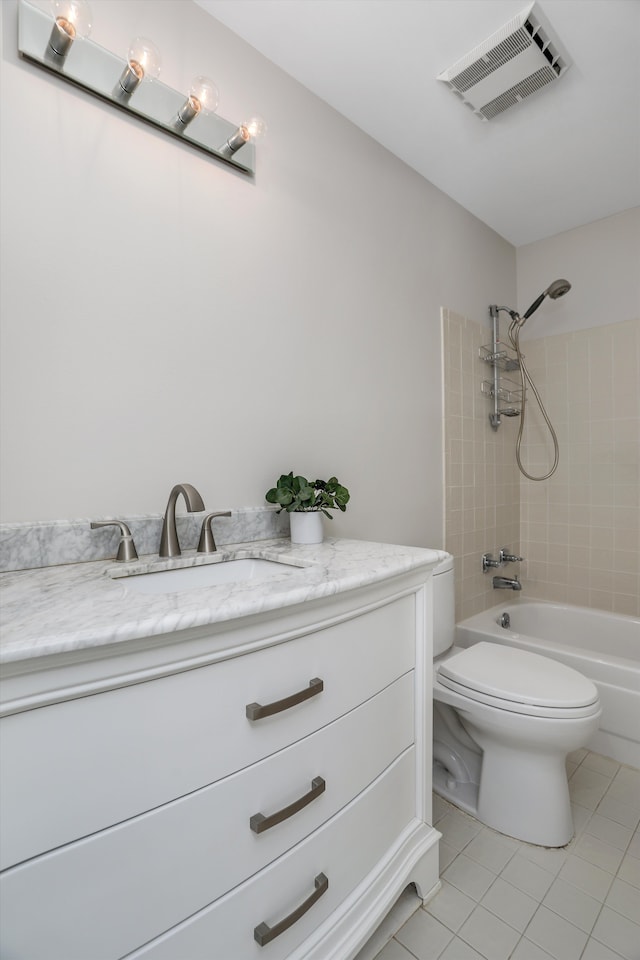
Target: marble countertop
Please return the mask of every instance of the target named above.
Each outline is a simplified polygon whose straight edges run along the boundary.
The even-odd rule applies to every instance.
[[[413,547],[344,539],[328,539],[318,545],[293,545],[289,539],[276,539],[226,545],[208,557],[189,551],[174,560],[161,561],[156,557],[143,557],[136,564],[116,564],[112,561],[97,561],[17,571],[0,575],[0,608],[2,615],[2,638],[0,642],[0,662],[8,663],[67,652],[84,650],[255,615],[373,584],[424,567],[428,569],[447,556],[442,551]],[[211,562],[213,556],[216,561],[249,557],[275,559],[297,567],[267,581],[243,581],[153,595],[143,594],[126,587],[125,568],[151,572]]]

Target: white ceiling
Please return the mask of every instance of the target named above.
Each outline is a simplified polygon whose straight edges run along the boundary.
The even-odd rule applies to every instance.
[[[195,0],[200,6],[517,247],[640,205],[640,0],[539,0],[539,5],[574,64],[562,78],[488,123],[480,121],[435,77],[526,7],[528,0]]]

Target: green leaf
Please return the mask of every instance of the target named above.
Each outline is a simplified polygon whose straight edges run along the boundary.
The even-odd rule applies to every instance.
[[[302,475],[296,475],[291,471],[287,474],[281,474],[276,487],[270,489],[265,496],[267,502],[277,504],[288,512],[318,510],[331,519],[334,519],[328,511],[338,509],[344,513],[350,498],[349,490],[339,483],[338,479],[333,475],[327,482],[320,479],[310,481]]]
[[[338,484],[334,494],[336,501],[339,506],[344,505],[349,501],[350,497],[349,491],[344,487]]]

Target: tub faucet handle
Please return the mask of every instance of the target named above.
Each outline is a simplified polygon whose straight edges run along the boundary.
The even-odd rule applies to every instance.
[[[520,562],[524,560],[524,557],[511,554],[508,547],[502,547],[499,553],[500,562],[503,563]]]
[[[495,560],[492,553],[485,553],[482,557],[482,568],[483,572],[491,568],[496,568],[502,565],[502,559]]]
[[[204,517],[202,525],[201,533],[197,550],[198,553],[209,553],[216,552],[217,548],[213,534],[211,522],[214,517],[231,517],[231,511],[225,512],[213,512],[209,513]]]
[[[127,524],[121,521],[95,521],[90,523],[91,530],[103,527],[114,526],[120,528],[120,540],[116,557],[116,561],[121,562],[128,562],[137,560],[138,556],[133,537]]]

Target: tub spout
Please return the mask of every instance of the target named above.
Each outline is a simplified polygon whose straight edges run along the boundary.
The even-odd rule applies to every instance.
[[[500,576],[494,576],[493,581],[493,589],[511,589],[515,591],[521,591],[522,586],[517,576],[513,578],[509,578]]]

